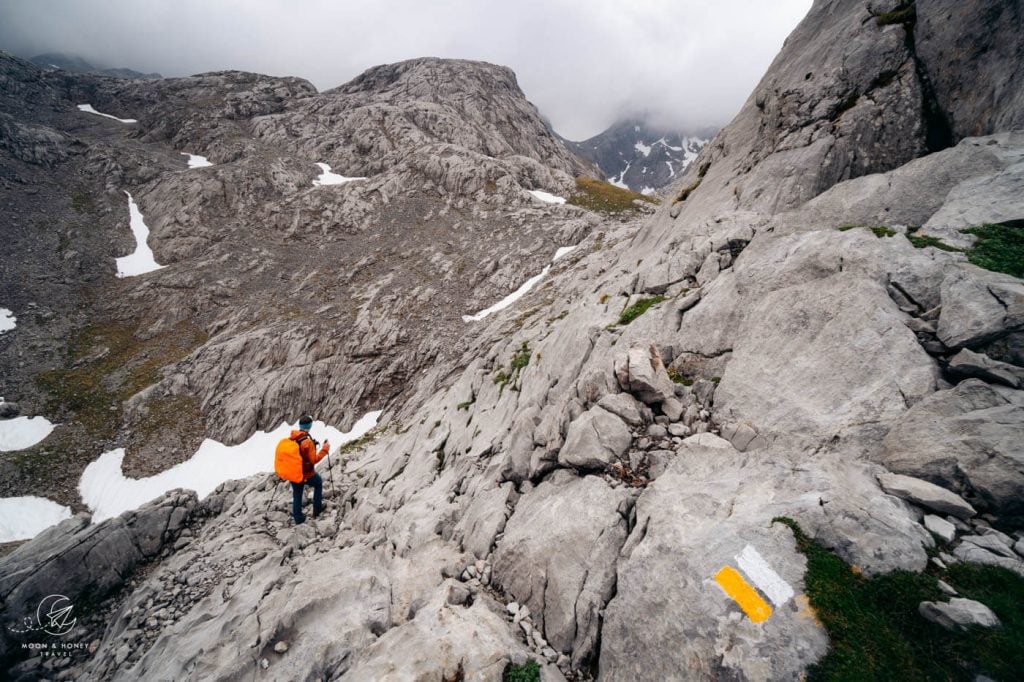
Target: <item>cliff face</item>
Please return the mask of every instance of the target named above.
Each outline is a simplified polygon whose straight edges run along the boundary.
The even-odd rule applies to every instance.
[[[81,546],[98,545],[61,585],[75,599],[115,566],[120,577],[140,563],[149,569],[103,585],[109,595],[83,624],[96,649],[56,674],[71,678],[163,678],[499,679],[508,661],[543,660],[546,679],[790,679],[826,654],[828,638],[804,595],[805,559],[776,517],[789,517],[868,576],[899,568],[921,571],[935,542],[926,514],[956,517],[944,550],[959,558],[1024,570],[1005,533],[1020,528],[1024,470],[1017,442],[1024,420],[1024,281],[970,264],[962,252],[917,247],[904,236],[908,224],[941,238],[964,238],[960,226],[1024,219],[1017,188],[1024,177],[1024,134],[1017,129],[1016,93],[1002,89],[1017,46],[1017,4],[956,3],[969,28],[994,20],[982,52],[963,51],[940,25],[950,8],[921,0],[915,5],[817,1],[734,121],[703,152],[677,189],[679,198],[639,225],[532,206],[520,188],[566,188],[573,159],[549,155],[544,131],[522,137],[466,96],[466,126],[494,133],[490,143],[440,147],[424,134],[423,156],[390,164],[371,153],[366,166],[384,170],[330,205],[298,186],[313,179],[285,159],[241,200],[229,187],[207,194],[251,208],[293,239],[310,240],[340,215],[359,240],[380,239],[371,226],[399,205],[409,221],[422,209],[452,218],[446,239],[494,218],[578,244],[530,295],[459,336],[448,365],[406,376],[404,399],[386,412],[384,425],[335,465],[327,477],[328,513],[314,522],[292,527],[272,474],[226,484],[208,498],[166,497],[137,514],[90,527],[73,518],[0,561],[0,591],[8,613],[19,613],[46,590],[47,567]],[[333,93],[304,95],[250,121],[251,147],[298,150],[321,141],[297,130],[318,107],[331,111],[320,125],[339,146],[337,172],[359,174],[360,139],[329,132],[339,117],[359,122],[366,106],[383,128],[371,146],[384,152],[389,137],[416,140],[427,125],[386,113],[405,103],[415,63],[377,69]],[[225,403],[204,402],[233,433],[262,422],[253,400],[290,403],[270,385],[288,374],[258,359],[264,346],[276,357],[331,357],[331,343],[311,325],[286,348],[257,341],[227,315],[228,324],[159,386],[199,394],[212,375]],[[354,406],[350,367],[326,362],[299,380],[329,405]],[[416,99],[430,126],[449,119],[443,102]],[[253,392],[232,383],[230,367],[265,379]],[[255,196],[273,190],[284,197],[276,210],[261,209]],[[12,670],[27,679],[47,665],[32,658]],[[494,237],[477,233],[501,268],[526,259],[494,257]],[[368,306],[356,317],[378,330],[380,307]],[[383,354],[402,338],[384,336],[377,343]],[[968,65],[992,75],[984,81],[960,70]],[[175,217],[187,225],[203,202]],[[756,601],[743,591],[744,578],[758,587]],[[392,270],[397,252],[376,254]],[[406,178],[429,179],[415,194]],[[426,331],[409,342],[438,343]],[[510,85],[506,70],[487,78]],[[497,206],[520,201],[512,215]],[[954,94],[971,81],[971,97]]]

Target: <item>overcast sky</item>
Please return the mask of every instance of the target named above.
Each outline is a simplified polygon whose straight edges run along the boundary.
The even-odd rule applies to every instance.
[[[478,59],[513,67],[524,91],[563,136],[579,140],[598,133],[624,114],[647,111],[660,123],[681,127],[723,125],[733,117],[793,28],[810,8],[811,0],[509,0],[500,3],[483,0],[0,0],[0,48],[24,57],[55,51],[78,55],[100,66],[126,67],[172,77],[227,68],[305,77],[322,90],[343,84],[370,66],[423,56]]]

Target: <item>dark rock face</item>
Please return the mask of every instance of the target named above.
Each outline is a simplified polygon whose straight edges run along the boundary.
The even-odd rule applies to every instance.
[[[671,184],[684,173],[686,169],[716,132],[714,129],[703,129],[684,132],[653,127],[640,119],[627,119],[617,123],[598,135],[580,142],[565,141],[568,147],[582,157],[596,164],[610,181],[635,191],[649,193]]]
[[[1015,76],[1024,70],[1024,45],[1021,40],[1007,39],[1024,33],[1024,6],[1019,2],[964,3],[953,0],[917,0],[916,47],[917,53],[932,84],[937,105],[945,115],[957,140],[970,136],[988,135],[998,131],[1024,128],[1024,92]],[[967,80],[962,75],[970,73],[971,77]]]

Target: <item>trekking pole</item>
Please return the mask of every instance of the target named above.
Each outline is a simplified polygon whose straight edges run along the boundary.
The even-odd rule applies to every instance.
[[[328,452],[327,456],[328,466],[331,479],[331,485],[332,491],[336,496],[336,491],[335,482],[333,476],[333,471],[330,458],[330,454]]]

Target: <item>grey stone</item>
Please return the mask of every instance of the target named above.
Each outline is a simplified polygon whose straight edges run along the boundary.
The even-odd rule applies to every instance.
[[[17,417],[20,412],[20,408],[18,404],[19,403],[0,401],[0,419],[7,419]]]
[[[668,398],[661,403],[661,409],[664,415],[668,417],[671,421],[676,422],[680,420],[684,414],[685,408],[681,402],[674,398]]]
[[[656,345],[648,341],[638,341],[626,353],[616,356],[614,366],[617,379],[623,390],[633,393],[637,398],[647,404],[659,403],[675,395],[675,387],[667,373]]]
[[[665,438],[668,434],[668,430],[663,426],[659,424],[653,424],[648,427],[647,432],[647,436],[653,439]]]
[[[1024,393],[991,385],[976,379],[969,379],[950,389],[940,391],[916,404],[901,417],[886,436],[876,459],[892,471],[929,479],[951,487],[967,484],[983,506],[1010,520],[1024,516],[1024,452],[1019,446],[1020,434],[1024,428]]]
[[[288,642],[281,640],[274,645],[274,651],[279,654],[283,654],[287,652],[289,648]]]
[[[506,527],[506,534],[494,553],[494,580],[505,592],[527,606],[554,649],[572,653],[574,665],[588,659],[596,646],[600,612],[611,595],[615,584],[614,560],[626,536],[625,521],[618,511],[628,497],[627,491],[610,489],[603,480],[592,476],[580,479],[556,474],[519,502]]]
[[[970,543],[999,555],[1012,559],[1018,559],[1017,555],[1009,545],[994,535],[966,535],[961,538],[962,543]]]
[[[595,406],[570,424],[566,440],[558,456],[559,464],[582,469],[599,469],[605,467],[626,452],[632,441],[632,437],[627,427],[620,418],[601,408]]]
[[[943,580],[938,580],[937,585],[942,592],[950,596],[957,596],[957,593],[955,589]]]
[[[1024,539],[1018,539],[1014,545],[1014,549],[1020,556],[1024,557]]]
[[[950,491],[927,481],[903,475],[890,473],[883,473],[878,476],[878,481],[886,492],[937,512],[952,514],[962,519],[969,518],[976,514],[975,509],[961,497]]]
[[[973,627],[992,628],[1001,624],[998,618],[988,607],[981,603],[973,600],[953,597],[949,602],[922,602],[919,606],[919,612],[926,619],[937,624],[950,631],[966,631]]]
[[[1024,369],[1010,364],[993,360],[986,355],[963,348],[949,362],[949,371],[957,376],[978,378],[990,383],[999,383],[1014,388],[1020,388],[1024,379]]]
[[[690,435],[691,431],[685,424],[675,423],[668,426],[668,432],[673,436],[684,438]]]
[[[946,276],[941,285],[942,309],[939,319],[937,333],[939,340],[950,348],[973,347],[990,342],[1024,327],[1024,284],[1012,276],[986,271],[972,265],[964,264]]]
[[[954,557],[962,561],[991,565],[1001,566],[1024,576],[1024,562],[1017,558],[1012,559],[1003,555],[994,553],[971,542],[963,542],[953,550]]]
[[[923,522],[924,527],[947,543],[952,542],[956,537],[956,529],[953,524],[940,517],[930,514],[924,516]]]
[[[597,404],[606,410],[616,415],[631,426],[640,426],[648,420],[649,409],[628,393],[614,393],[602,397]]]

